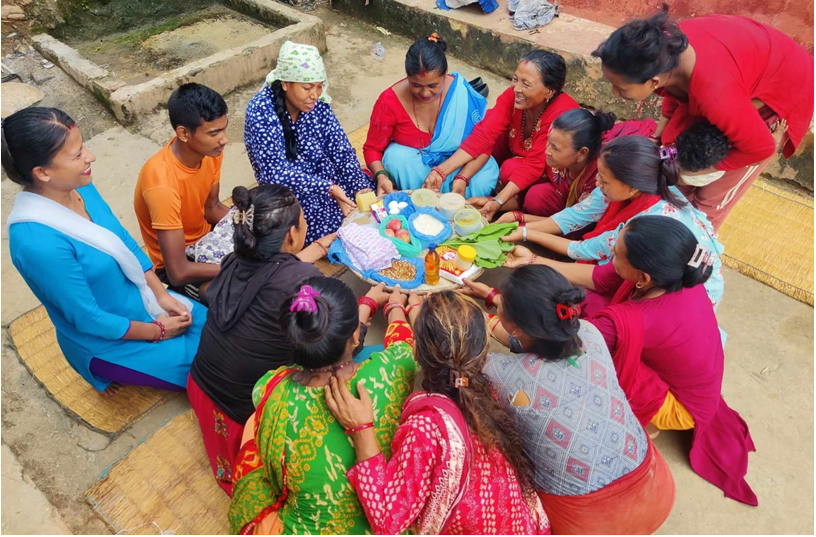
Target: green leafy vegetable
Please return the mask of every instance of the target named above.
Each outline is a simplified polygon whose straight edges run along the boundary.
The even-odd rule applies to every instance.
[[[503,224],[489,224],[480,230],[461,237],[454,237],[442,244],[455,249],[463,245],[471,245],[476,251],[477,255],[474,262],[477,266],[484,268],[495,268],[503,265],[506,258],[506,253],[515,248],[513,243],[501,241],[501,238],[511,233],[518,227],[518,222]]]

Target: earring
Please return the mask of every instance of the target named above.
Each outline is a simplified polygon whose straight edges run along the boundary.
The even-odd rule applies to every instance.
[[[642,289],[644,286],[645,285],[641,282],[639,282],[636,284],[636,288],[638,289]]]

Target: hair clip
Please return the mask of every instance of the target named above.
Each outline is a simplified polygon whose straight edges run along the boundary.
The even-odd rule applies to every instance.
[[[678,154],[676,146],[660,146],[659,153],[661,160],[669,160],[674,161]]]
[[[455,389],[460,389],[463,387],[469,387],[469,382],[468,378],[462,375],[456,370],[451,370],[450,375],[451,379],[451,383]]]
[[[321,295],[309,285],[303,285],[290,306],[290,312],[306,312],[311,314],[317,312],[317,305],[313,297]]]
[[[254,220],[254,204],[251,204],[249,208],[245,211],[238,209],[236,211],[233,215],[233,222],[235,225],[246,224],[251,229],[253,228]]]
[[[691,258],[688,263],[688,266],[695,268],[699,268],[701,264],[709,264],[711,260],[711,255],[709,251],[704,247],[698,243],[694,252]]]
[[[578,305],[569,306],[565,304],[556,304],[556,311],[557,317],[561,320],[571,320],[579,316],[581,312],[581,307]]]
[[[439,39],[439,36],[437,32],[433,32],[427,39],[430,41],[437,43]]]

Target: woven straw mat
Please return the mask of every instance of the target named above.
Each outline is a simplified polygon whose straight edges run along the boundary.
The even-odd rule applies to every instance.
[[[55,329],[43,306],[39,306],[14,320],[9,327],[11,339],[23,364],[54,400],[73,417],[85,423],[89,428],[112,437],[121,433],[151,409],[177,395],[176,393],[144,387],[127,386],[111,398],[104,398],[68,364],[58,344]]]
[[[86,499],[100,518],[117,533],[134,534],[158,534],[160,530],[166,533],[201,535],[213,534],[222,535],[230,534],[227,515],[230,502],[228,495],[219,487],[212,473],[197,420],[193,411],[189,410],[173,418],[116,462],[86,494]]]
[[[813,199],[786,192],[762,180],[757,180],[733,209],[719,231],[719,239],[725,246],[723,264],[741,273],[811,306],[814,304],[814,212]]]

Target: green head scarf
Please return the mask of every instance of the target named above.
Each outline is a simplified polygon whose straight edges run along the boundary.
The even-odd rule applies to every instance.
[[[269,74],[266,79],[266,85],[271,86],[275,81],[305,83],[316,83],[323,82],[323,92],[319,100],[326,103],[331,103],[331,99],[328,94],[328,83],[323,60],[317,48],[313,46],[286,41],[282,46],[278,56],[276,67]]]

